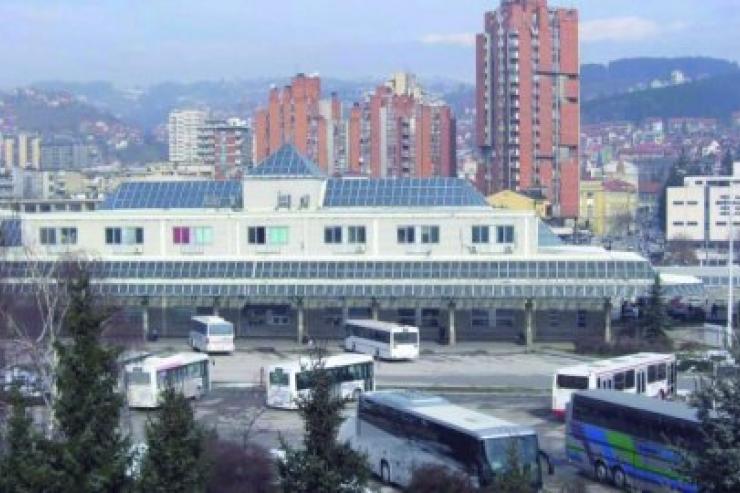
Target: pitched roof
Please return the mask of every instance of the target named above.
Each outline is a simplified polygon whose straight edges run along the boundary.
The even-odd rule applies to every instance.
[[[117,189],[107,196],[100,208],[109,210],[122,209],[188,209],[211,208],[241,208],[243,204],[242,186],[241,182],[232,180],[226,181],[171,181],[123,182]]]
[[[488,206],[486,200],[467,180],[455,178],[440,177],[430,178],[382,178],[378,179],[356,178],[334,178],[328,180],[323,205],[327,207],[403,207]]]
[[[314,162],[302,156],[292,144],[286,144],[261,162],[248,172],[248,176],[261,177],[325,177],[326,173],[319,168]]]

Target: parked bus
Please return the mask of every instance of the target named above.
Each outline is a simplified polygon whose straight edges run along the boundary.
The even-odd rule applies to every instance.
[[[505,471],[508,463],[508,455],[515,446],[523,469],[528,472],[533,489],[538,490],[542,487],[542,464],[546,464],[548,472],[553,473],[549,457],[539,449],[538,438],[534,430],[455,405],[440,397],[406,391],[367,392],[361,396],[356,417],[348,418],[340,429],[338,440],[349,443],[354,450],[366,455],[371,469],[385,484],[395,484],[405,487],[409,485],[415,470],[426,465],[442,466],[469,476],[474,485],[481,486],[489,485],[497,475]]]
[[[138,361],[130,363],[125,366],[124,383],[128,405],[133,408],[155,408],[159,406],[162,392],[168,388],[174,388],[182,393],[186,398],[198,398],[210,390],[209,357],[205,354],[179,353],[167,356],[148,356]]]
[[[696,410],[682,403],[656,400],[641,395],[601,390],[577,391],[572,397],[566,417],[566,455],[569,462],[602,482],[610,482],[621,489],[697,492],[699,488],[681,473],[686,455],[699,452],[702,436]]]
[[[345,321],[344,326],[346,334],[345,347],[346,351],[358,352],[372,355],[377,358],[393,360],[401,359],[406,360],[416,359],[419,355],[419,331],[416,327],[374,320],[363,320],[355,319]]]
[[[611,359],[597,361],[560,369],[555,372],[552,390],[552,409],[554,414],[560,418],[564,417],[567,405],[573,392],[580,390],[599,389],[615,390],[655,397],[666,398],[675,394],[677,371],[675,354],[639,353]]]
[[[230,353],[235,350],[234,337],[234,325],[230,322],[220,317],[219,316],[194,316],[191,321],[192,325],[190,333],[190,346],[195,350],[208,353]]]
[[[278,364],[269,367],[267,382],[267,406],[286,409],[297,409],[297,400],[310,392],[313,385],[313,378],[316,370],[313,361],[306,359]],[[333,392],[343,398],[356,400],[363,392],[375,390],[374,363],[372,356],[349,354],[327,356],[323,362],[323,369],[327,371],[333,386]]]

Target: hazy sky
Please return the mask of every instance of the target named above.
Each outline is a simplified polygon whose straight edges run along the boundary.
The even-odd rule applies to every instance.
[[[110,80],[120,84],[149,83],[161,81],[285,76],[301,71],[346,78],[368,76],[381,77],[397,69],[412,70],[423,76],[441,76],[472,81],[474,73],[473,34],[481,29],[484,11],[495,8],[499,1],[489,0],[0,0],[0,84],[4,87],[48,79],[85,80]],[[740,0],[551,0],[551,4],[580,9],[582,61],[603,61],[630,56],[666,56],[707,55],[737,60],[740,47]]]

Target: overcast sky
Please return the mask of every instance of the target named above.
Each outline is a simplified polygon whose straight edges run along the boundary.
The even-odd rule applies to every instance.
[[[370,76],[376,79],[398,69],[414,71],[423,76],[439,76],[471,81],[474,75],[473,34],[482,28],[483,12],[497,7],[495,0],[0,0],[0,85],[6,87],[39,80],[58,79],[82,81],[108,80],[121,84],[145,84],[167,80],[186,81],[205,79],[287,76],[300,71],[347,78]],[[737,60],[740,46],[740,0],[551,0],[552,5],[575,7],[581,12],[581,60],[602,62],[629,56],[676,56],[705,55]]]

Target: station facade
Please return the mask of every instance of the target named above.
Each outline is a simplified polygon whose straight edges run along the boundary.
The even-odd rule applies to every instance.
[[[185,336],[192,314],[216,313],[234,322],[239,337],[333,338],[342,336],[341,320],[348,317],[381,319],[419,325],[423,339],[474,340],[570,341],[587,336],[611,337],[610,316],[613,307],[647,292],[656,272],[645,259],[634,253],[564,245],[532,212],[495,210],[467,181],[454,178],[332,178],[288,144],[258,165],[241,181],[124,182],[97,210],[11,215],[2,219],[3,281],[10,289],[23,289],[31,269],[50,269],[59,259],[86,257],[93,282],[104,296],[126,307],[134,315],[131,330],[156,331],[163,336]],[[701,282],[681,282],[667,287],[676,293],[691,294],[701,290]]]

